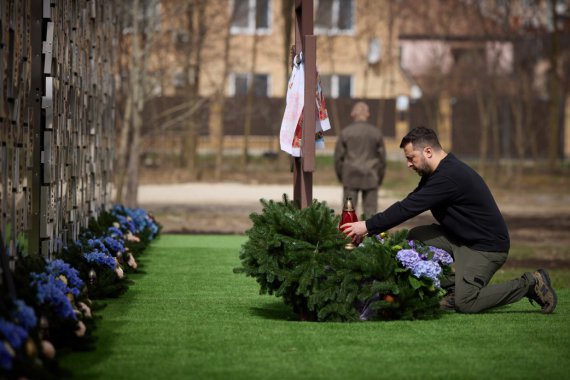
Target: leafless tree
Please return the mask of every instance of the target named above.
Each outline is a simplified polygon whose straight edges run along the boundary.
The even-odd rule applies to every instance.
[[[244,132],[243,136],[244,142],[242,156],[242,163],[246,169],[249,162],[249,142],[252,128],[253,104],[255,93],[255,78],[258,49],[258,42],[259,38],[258,34],[254,32],[252,39],[251,58],[249,74],[248,88],[246,98],[244,128]]]
[[[211,100],[211,106],[210,113],[212,130],[216,148],[215,166],[214,175],[215,180],[219,181],[222,177],[224,152],[224,130],[223,113],[225,101],[225,93],[227,86],[228,77],[231,70],[230,54],[231,50],[231,41],[232,37],[231,30],[232,21],[235,17],[235,12],[230,16],[225,23],[225,27],[222,28],[224,41],[223,47],[221,80],[218,81],[218,86]]]
[[[205,12],[206,0],[186,0],[186,14],[188,41],[185,57],[184,68],[185,77],[187,80],[187,88],[186,101],[187,105],[185,114],[186,118],[186,128],[181,153],[181,161],[183,166],[187,168],[192,178],[197,178],[197,167],[198,133],[197,133],[199,122],[197,118],[198,110],[202,104],[199,94],[202,54],[207,30]]]
[[[157,0],[132,0],[131,4],[124,3],[125,10],[122,14],[127,18],[122,20],[123,30],[129,36],[124,41],[130,54],[126,66],[128,73],[126,80],[121,82],[125,108],[123,123],[120,127],[120,143],[117,155],[117,170],[116,201],[124,204],[129,207],[135,207],[137,202],[139,175],[141,130],[143,122],[142,113],[145,100],[148,94],[148,87],[146,83],[146,66],[151,46],[155,38],[154,32],[158,21],[157,6]]]
[[[550,35],[551,45],[549,53],[550,69],[548,74],[549,106],[548,135],[548,166],[551,173],[557,168],[559,153],[559,122],[561,102],[562,97],[560,83],[561,83],[560,70],[561,53],[560,50],[560,36],[561,32],[558,24],[559,16],[557,8],[558,0],[549,0],[550,9],[553,29]]]

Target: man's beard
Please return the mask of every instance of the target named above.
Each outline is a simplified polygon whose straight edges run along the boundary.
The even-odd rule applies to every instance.
[[[427,176],[432,173],[431,172],[431,171],[424,158],[421,163],[421,167],[417,167],[416,169],[416,173],[421,177]]]

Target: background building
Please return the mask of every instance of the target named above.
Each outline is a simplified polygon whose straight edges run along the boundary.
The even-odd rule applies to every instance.
[[[485,160],[517,159],[548,160],[554,163],[570,154],[569,121],[565,114],[569,84],[569,8],[562,0],[534,1],[519,0],[507,2],[465,0],[427,1],[398,0],[314,0],[314,31],[317,36],[317,62],[333,128],[325,137],[329,154],[341,128],[349,123],[349,109],[356,100],[365,100],[372,109],[371,121],[384,131],[390,156],[399,157],[397,146],[401,137],[411,126],[426,125],[438,130],[446,147],[467,158],[477,158],[484,164]],[[204,153],[248,155],[278,151],[278,137],[291,59],[290,53],[294,35],[293,0],[146,0],[144,43],[145,61],[142,154],[151,165],[157,157],[168,155],[180,158],[183,165],[194,162],[193,155]],[[132,30],[127,21],[123,36],[124,52],[130,55]],[[133,70],[126,64],[121,77],[125,82]],[[123,91],[124,100],[131,95]]]

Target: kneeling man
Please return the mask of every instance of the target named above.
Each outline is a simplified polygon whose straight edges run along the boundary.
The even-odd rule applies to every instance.
[[[552,313],[556,306],[557,298],[546,269],[539,269],[533,273],[527,272],[519,278],[500,284],[489,285],[492,276],[506,261],[510,245],[509,233],[503,217],[489,189],[479,174],[452,154],[443,150],[434,131],[424,127],[416,127],[402,139],[400,146],[403,150],[409,167],[420,175],[421,179],[416,189],[405,198],[367,220],[346,224],[341,227],[347,235],[357,241],[369,234],[378,234],[430,209],[438,224],[420,226],[410,230],[408,239],[417,240],[429,245],[443,249],[453,255],[456,270],[452,276],[443,280],[441,285],[449,292],[440,305],[445,309],[452,309],[465,313],[475,313],[494,307],[512,303],[526,297],[540,305],[543,313]]]

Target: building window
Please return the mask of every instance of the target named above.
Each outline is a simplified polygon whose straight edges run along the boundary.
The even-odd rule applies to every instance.
[[[325,96],[331,98],[348,97],[352,97],[353,93],[353,77],[350,75],[338,75],[334,74],[332,75],[320,75],[322,89]]]
[[[243,96],[247,95],[250,84],[253,86],[254,95],[260,97],[268,97],[270,94],[270,83],[268,74],[258,74],[252,75],[248,73],[231,73],[229,80],[229,87],[228,91],[230,96]],[[253,83],[251,82],[253,77]]]
[[[271,0],[231,0],[231,33],[234,34],[243,34],[266,33],[270,30]]]
[[[484,47],[475,47],[473,48],[451,48],[451,54],[453,58],[453,61],[456,66],[460,65],[464,66],[471,65],[482,65],[485,61],[485,51]]]
[[[351,34],[354,30],[354,0],[318,0],[315,19],[315,28],[317,33],[322,34]]]

